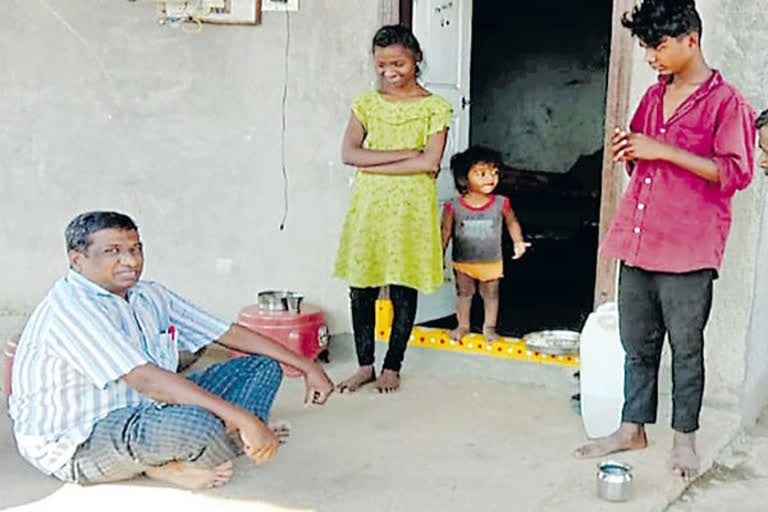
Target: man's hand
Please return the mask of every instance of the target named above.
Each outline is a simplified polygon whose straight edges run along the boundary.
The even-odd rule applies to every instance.
[[[616,128],[612,142],[613,162],[623,162],[637,160],[652,160],[665,159],[667,145],[651,137],[638,133],[632,133]]]
[[[333,383],[322,368],[314,362],[311,368],[304,374],[306,390],[304,402],[306,406],[310,403],[321,405],[325,403],[335,387]]]
[[[245,455],[259,464],[264,464],[273,458],[277,453],[279,441],[274,432],[255,416],[252,415],[237,424]]]

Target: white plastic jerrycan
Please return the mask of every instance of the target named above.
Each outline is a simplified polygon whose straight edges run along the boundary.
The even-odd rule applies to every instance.
[[[581,413],[587,437],[594,438],[607,436],[617,430],[620,425],[623,402],[624,370],[625,352],[620,340],[617,303],[611,302],[599,306],[587,319],[580,337],[580,397]]]

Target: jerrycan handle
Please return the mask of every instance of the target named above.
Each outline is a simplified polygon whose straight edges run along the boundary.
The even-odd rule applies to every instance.
[[[597,323],[602,329],[614,331],[618,328],[618,308],[616,302],[609,302],[602,304],[596,309],[597,317]]]

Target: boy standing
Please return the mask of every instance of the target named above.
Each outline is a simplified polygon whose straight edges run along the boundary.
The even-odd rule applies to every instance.
[[[658,371],[664,338],[667,333],[672,347],[674,440],[670,462],[670,469],[687,480],[697,475],[699,463],[695,445],[704,384],[703,332],[710,313],[713,281],[720,266],[731,221],[731,199],[736,190],[745,189],[751,181],[754,162],[755,114],[739,92],[705,62],[701,49],[701,20],[693,0],[645,0],[622,18],[622,24],[638,37],[651,67],[659,73],[659,82],[648,88],[635,113],[628,131],[617,128],[613,141],[614,161],[626,163],[631,180],[601,248],[603,255],[620,259],[619,294],[620,335],[626,352],[622,425],[614,434],[582,447],[574,453],[579,458],[597,457],[620,451],[647,447],[644,425],[656,421]]]

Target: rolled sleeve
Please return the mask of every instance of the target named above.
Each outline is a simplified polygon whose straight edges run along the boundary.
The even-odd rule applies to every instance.
[[[443,100],[438,101],[430,113],[428,131],[428,135],[432,135],[441,132],[449,127],[451,119],[452,111],[450,104]]]
[[[755,114],[751,107],[742,101],[736,98],[724,103],[721,109],[722,116],[718,123],[714,140],[714,152],[713,159],[719,171],[719,181],[721,190],[724,195],[732,195],[738,190],[745,189],[750,183],[753,177],[755,140],[756,141]]]
[[[166,289],[169,299],[169,322],[176,327],[178,334],[178,345],[180,349],[194,352],[220,338],[230,328],[230,323],[224,321],[215,316],[170,290]]]
[[[140,348],[135,346],[98,311],[93,311],[94,305],[84,301],[78,304],[84,314],[72,314],[66,310],[57,311],[48,333],[50,338],[49,349],[65,360],[91,381],[97,388],[104,389],[109,383],[119,379],[135,368],[150,362]]]

